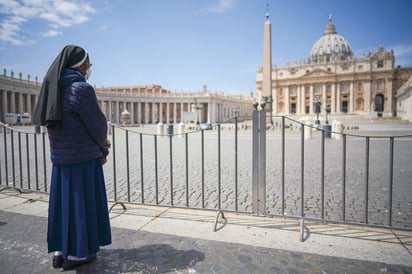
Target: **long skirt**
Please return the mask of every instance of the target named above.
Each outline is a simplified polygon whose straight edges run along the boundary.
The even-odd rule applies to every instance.
[[[111,243],[111,233],[103,171],[102,164],[100,159],[96,159],[76,164],[64,165],[53,165],[52,172],[49,206],[47,239],[49,252],[58,251],[62,251],[64,260],[69,255],[80,257],[86,257],[99,251],[101,246],[107,245]]]

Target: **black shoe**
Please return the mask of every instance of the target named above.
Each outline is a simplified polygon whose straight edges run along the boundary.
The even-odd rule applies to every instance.
[[[69,270],[75,267],[85,264],[89,263],[95,260],[97,256],[95,255],[97,254],[92,254],[88,256],[87,259],[83,260],[72,260],[68,259],[64,261],[62,267],[63,265],[63,270]]]
[[[55,255],[53,258],[52,262],[53,266],[53,268],[61,268],[63,264],[64,261],[62,255]]]

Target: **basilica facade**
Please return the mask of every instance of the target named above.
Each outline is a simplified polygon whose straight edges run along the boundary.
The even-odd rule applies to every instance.
[[[269,111],[273,114],[301,114],[305,115],[317,113],[328,112],[337,114],[344,113],[372,114],[378,116],[391,117],[396,116],[396,91],[412,76],[412,68],[405,68],[395,67],[395,55],[393,50],[389,51],[380,45],[375,52],[368,52],[356,58],[348,41],[337,32],[331,16],[323,34],[313,45],[308,58],[303,61],[297,61],[284,67],[272,66],[271,53],[271,27],[268,14],[264,27],[264,41],[263,66],[258,67],[256,78],[256,90],[258,99],[269,102],[270,107]]]

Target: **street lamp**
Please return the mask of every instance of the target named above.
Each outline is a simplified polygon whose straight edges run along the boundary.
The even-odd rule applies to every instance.
[[[195,124],[197,124],[198,126],[199,123],[198,110],[202,108],[202,105],[197,103],[197,101],[195,98],[195,103],[192,103],[191,106],[193,112],[193,108],[196,112],[196,117]]]
[[[320,125],[319,114],[321,111],[321,106],[322,104],[319,98],[319,96],[316,96],[316,101],[314,102],[315,112],[317,116],[315,121],[315,125]]]
[[[326,119],[325,123],[328,124],[328,115],[331,111],[331,109],[329,105],[327,105],[325,109],[326,113]]]

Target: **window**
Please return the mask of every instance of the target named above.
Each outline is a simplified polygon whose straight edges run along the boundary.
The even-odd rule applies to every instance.
[[[383,90],[384,88],[384,81],[382,79],[378,79],[380,80],[377,80],[376,87],[377,90]]]
[[[363,91],[363,88],[362,83],[358,83],[358,91]]]
[[[349,90],[349,86],[348,82],[343,82],[341,86],[342,93],[343,92],[348,92]]]
[[[296,86],[292,86],[290,89],[291,93],[291,95],[296,95],[297,87]]]
[[[358,70],[361,70],[359,71],[363,70],[363,65],[359,65],[358,68]]]
[[[315,87],[315,92],[316,94],[321,93],[321,85],[320,84],[316,84]]]
[[[377,64],[377,68],[383,68],[383,61],[378,61]]]

